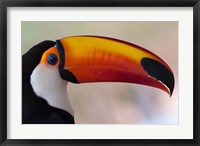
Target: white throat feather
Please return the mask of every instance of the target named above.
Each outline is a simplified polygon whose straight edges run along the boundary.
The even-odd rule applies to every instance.
[[[44,64],[39,64],[33,71],[31,75],[31,84],[34,91],[36,95],[44,99],[48,102],[48,104],[54,107],[62,109],[68,112],[73,116],[74,116],[74,111],[68,97],[67,90],[67,86],[68,82],[62,79],[57,68],[53,66],[47,66]]]

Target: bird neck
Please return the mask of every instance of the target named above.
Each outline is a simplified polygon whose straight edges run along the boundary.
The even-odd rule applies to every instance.
[[[74,115],[74,111],[71,103],[67,93],[67,86],[68,82],[60,78],[59,71],[55,68],[54,67],[50,68],[42,64],[39,64],[33,71],[31,77],[31,84],[34,91],[36,95],[44,99],[48,102],[48,104],[54,107],[59,108],[66,111],[72,115],[73,117]]]

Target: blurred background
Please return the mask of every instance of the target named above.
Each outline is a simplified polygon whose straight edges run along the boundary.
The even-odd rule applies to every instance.
[[[98,22],[69,22],[26,21],[21,22],[22,46],[22,55],[30,49],[34,45],[45,40],[56,40],[65,37],[77,35],[98,35],[120,39],[138,45],[147,49],[156,54],[168,63],[168,64],[173,70],[175,77],[175,88],[172,96],[171,97],[164,91],[154,88],[142,85],[126,83],[94,83],[76,84],[68,83],[68,93],[75,111],[75,120],[77,124],[178,124],[178,22],[174,21],[150,22]]]

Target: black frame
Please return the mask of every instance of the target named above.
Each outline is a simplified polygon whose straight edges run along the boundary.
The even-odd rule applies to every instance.
[[[137,0],[83,0],[85,1],[77,0],[28,0],[30,1],[22,0],[1,0],[0,5],[0,143],[2,146],[9,145],[31,145],[68,145],[105,145],[110,144],[118,146],[119,145],[153,145],[169,145],[184,146],[199,145],[200,141],[199,136],[200,110],[198,106],[199,102],[199,93],[198,89],[199,85],[199,69],[198,64],[200,61],[200,56],[198,59],[199,54],[200,44],[200,0]],[[139,140],[112,140],[114,139],[106,140],[78,140],[80,139],[72,140],[22,140],[24,139],[16,140],[12,139],[12,140],[7,139],[7,8],[10,7],[65,7],[74,7],[72,6],[80,7],[140,7],[138,6],[147,7],[193,7],[194,28],[193,32],[194,38],[194,46],[193,50],[194,52],[193,56],[194,56],[193,62],[194,64],[194,68],[193,72],[194,76],[193,80],[194,82],[194,93],[193,97],[194,101],[193,113],[194,117],[194,129],[193,127],[194,134],[194,138],[190,140],[185,139],[181,140],[177,139],[172,140],[160,139],[161,140],[155,139],[149,140],[145,139]]]

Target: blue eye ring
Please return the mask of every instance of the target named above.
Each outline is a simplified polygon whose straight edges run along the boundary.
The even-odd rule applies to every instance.
[[[54,54],[50,54],[48,57],[48,63],[52,65],[55,65],[58,61],[58,59],[56,55]]]

